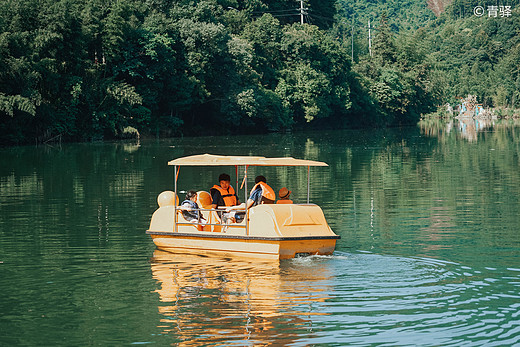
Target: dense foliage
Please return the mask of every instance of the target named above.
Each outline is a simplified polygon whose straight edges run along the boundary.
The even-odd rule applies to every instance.
[[[376,27],[380,18],[383,14],[387,17],[388,24],[391,28],[393,32],[399,33],[414,30],[423,25],[428,21],[435,19],[435,14],[428,6],[427,0],[337,0],[337,24],[345,26],[350,30],[353,25],[356,35],[366,37],[366,29],[370,20],[372,27]]]
[[[165,136],[226,134],[274,131],[308,127],[345,127],[378,126],[412,123],[433,105],[426,55],[413,43],[400,44],[384,15],[374,36],[373,57],[357,52],[357,65],[352,69],[351,44],[341,36],[341,28],[333,23],[337,9],[335,1],[305,1],[305,24],[300,24],[299,3],[273,0],[205,0],[201,1],[177,0],[4,0],[0,4],[0,143],[20,143],[48,141],[58,135],[68,140],[90,140],[122,137],[142,133]]]
[[[429,23],[421,32],[425,40],[424,49],[428,51],[428,58],[433,70],[432,78],[438,99],[453,102],[459,97],[464,97],[469,94],[477,96],[477,100],[486,107],[509,108],[520,108],[520,13],[517,0],[503,2],[511,6],[512,11],[509,16],[500,12],[500,7],[496,17],[488,12],[488,6],[479,1],[455,0],[437,20]],[[474,6],[482,6],[485,13],[481,16],[476,16],[473,12]]]
[[[497,2],[487,2],[480,0],[417,0],[400,2],[380,0],[366,0],[348,1],[340,0],[338,16],[342,14],[342,21],[338,20],[335,29],[340,37],[353,42],[352,54],[358,69],[366,64],[368,51],[368,20],[372,21],[373,50],[386,49],[384,61],[394,65],[394,71],[400,68],[408,74],[409,79],[403,78],[393,79],[404,83],[404,91],[409,94],[413,89],[409,86],[415,80],[424,86],[419,91],[428,90],[422,96],[440,106],[448,102],[453,105],[462,97],[469,95],[476,95],[478,101],[486,108],[500,108],[499,112],[506,108],[520,108],[520,13],[518,0],[506,0]],[[380,95],[379,80],[383,75],[372,76],[370,72],[377,70],[365,67],[364,76],[372,79],[371,90]],[[422,104],[408,109],[406,116],[414,118],[414,113],[423,111]],[[401,95],[395,100],[407,103],[407,95]],[[379,34],[387,43],[382,45],[376,41]],[[398,93],[399,88],[391,88],[392,93]],[[393,46],[387,42],[393,36]],[[387,25],[378,24],[382,19]],[[397,54],[390,53],[397,47]],[[386,107],[393,108],[391,104],[385,103]],[[375,64],[374,58],[367,63]],[[506,6],[511,6],[508,14]],[[379,101],[388,99],[377,97]],[[410,98],[412,103],[418,99]],[[390,81],[387,73],[386,81]],[[388,28],[392,34],[388,35]]]

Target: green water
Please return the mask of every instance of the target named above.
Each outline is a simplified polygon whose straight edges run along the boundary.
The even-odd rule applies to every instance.
[[[78,346],[93,345],[108,346],[142,344],[187,346],[326,345],[384,345],[461,346],[520,345],[520,126],[506,122],[491,124],[455,122],[450,124],[424,123],[418,128],[368,131],[339,131],[246,137],[190,138],[132,143],[81,144],[0,149],[0,346]],[[175,157],[201,153],[245,155],[285,156],[326,161],[329,168],[311,168],[311,201],[321,206],[333,230],[342,237],[333,256],[300,258],[278,263],[157,252],[146,231],[159,193],[173,187],[173,169],[165,164]],[[251,168],[250,176],[263,173],[275,190],[287,185],[295,202],[306,201],[306,168]],[[202,170],[182,167],[179,178],[179,190],[208,190],[223,169]],[[235,168],[226,169],[233,177]]]

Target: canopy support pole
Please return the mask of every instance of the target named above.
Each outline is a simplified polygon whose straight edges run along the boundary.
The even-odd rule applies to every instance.
[[[173,200],[174,206],[174,232],[178,232],[178,228],[177,223],[178,222],[177,217],[177,182],[178,174],[180,170],[179,171],[176,164],[174,167],[174,202]]]
[[[235,186],[238,192],[238,184],[239,180],[238,171],[238,165],[235,165],[235,170],[236,184]]]
[[[245,221],[246,231],[246,235],[249,236],[248,219],[248,211],[247,202],[248,198],[247,191],[247,170],[248,166],[246,165],[245,164],[244,177],[244,189],[245,201],[244,199],[245,207],[245,217],[244,215]]]
[[[310,202],[310,166],[308,166],[307,175],[307,204],[311,203]]]

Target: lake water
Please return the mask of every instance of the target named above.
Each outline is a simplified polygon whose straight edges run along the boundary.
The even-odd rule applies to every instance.
[[[187,346],[327,345],[520,346],[520,126],[508,121],[491,124],[455,121],[448,124],[423,122],[420,127],[386,130],[337,131],[262,136],[173,139],[135,143],[94,143],[0,149],[0,346],[170,345]],[[328,162],[329,168],[311,168],[311,201],[321,205],[332,229],[341,236],[334,254],[274,262],[158,252],[146,232],[159,193],[173,187],[173,170],[166,162],[177,157],[200,153],[277,156],[289,156]],[[275,189],[288,186],[296,203],[306,201],[306,168],[251,168],[250,176],[263,173]],[[209,190],[223,169],[195,169],[182,167],[179,178],[179,190]],[[234,168],[227,170],[234,178]]]

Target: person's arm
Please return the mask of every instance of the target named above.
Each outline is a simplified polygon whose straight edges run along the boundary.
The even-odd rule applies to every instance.
[[[261,194],[259,195],[261,196],[262,191],[261,188],[254,190],[246,202],[239,205],[230,207],[227,208],[227,211],[234,210],[245,210],[246,208],[246,203],[247,205],[247,209],[251,208],[260,197],[257,195]]]
[[[228,207],[226,209],[227,213],[228,212],[232,210],[245,210],[246,208],[246,203],[242,203],[239,205]],[[251,208],[251,207],[254,203],[254,201],[250,199],[248,199],[247,202],[247,209]]]
[[[228,207],[226,208],[226,212],[229,212],[233,210],[244,210],[245,208],[245,203],[241,203],[243,204]]]
[[[193,210],[192,209],[190,205],[185,203],[186,204],[182,204],[176,209],[180,210],[187,211]]]
[[[219,191],[215,189],[212,195],[212,209],[216,209],[218,205],[218,203],[221,199],[221,195]]]

